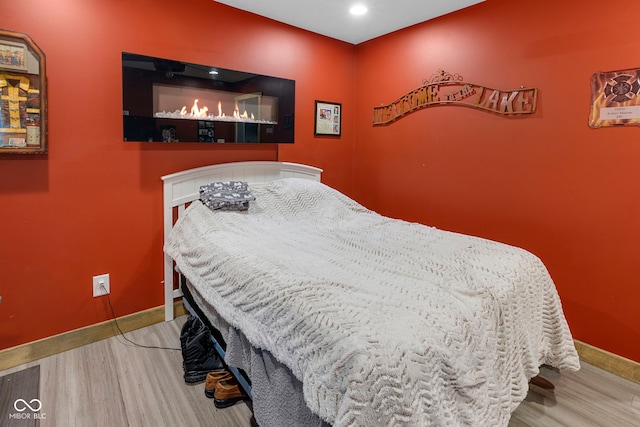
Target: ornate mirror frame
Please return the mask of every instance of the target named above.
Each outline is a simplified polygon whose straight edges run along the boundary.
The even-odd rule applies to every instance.
[[[0,154],[40,154],[47,153],[47,89],[45,55],[37,45],[27,34],[0,29]]]

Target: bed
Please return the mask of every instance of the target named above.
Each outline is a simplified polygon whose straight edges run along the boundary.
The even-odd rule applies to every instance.
[[[259,425],[316,425],[353,426],[398,425],[507,425],[511,414],[527,394],[529,381],[544,363],[559,369],[579,370],[579,361],[555,286],[541,260],[521,248],[381,216],[320,182],[321,170],[309,166],[278,162],[242,162],[195,169],[164,177],[166,319],[172,319],[174,299],[184,292],[174,284],[174,268],[183,275],[192,301],[222,334],[227,345],[226,362],[243,369],[251,380],[254,413]],[[215,181],[247,181],[255,198],[247,211],[214,211],[199,202],[199,187]]]

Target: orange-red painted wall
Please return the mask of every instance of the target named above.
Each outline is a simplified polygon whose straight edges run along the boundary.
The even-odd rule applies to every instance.
[[[171,145],[122,142],[121,53],[125,51],[288,78],[296,80],[296,144],[278,149],[280,160],[305,162],[325,169],[325,180],[347,192],[351,186],[353,126],[347,119],[340,139],[313,138],[314,99],[342,101],[345,115],[354,116],[354,46],[229,8],[211,0],[191,0],[182,3],[166,0],[105,1],[89,0],[23,0],[4,3],[0,17],[0,28],[28,33],[46,54],[49,91],[49,154],[41,157],[5,155],[0,158],[0,309],[0,349],[10,347],[109,319],[110,315],[105,298],[92,298],[92,276],[105,273],[111,274],[111,298],[118,316],[162,305],[162,208],[161,176],[188,168],[231,161],[276,159],[276,146],[206,146],[195,144]]]
[[[490,0],[471,8],[358,45],[352,46],[220,5],[212,0],[194,0],[178,5],[168,0],[105,1],[57,0],[21,0],[3,6],[0,27],[29,33],[48,56],[50,154],[43,156],[2,156],[0,164],[0,349],[105,320],[110,316],[104,298],[91,298],[91,276],[107,272],[112,276],[112,299],[119,316],[162,304],[161,175],[187,168],[226,161],[276,159],[276,147],[141,144],[122,142],[120,52],[127,51],[296,79],[296,144],[278,146],[278,159],[306,163],[325,168],[324,181],[385,214],[526,247],[544,260],[556,283],[575,338],[640,362],[640,285],[636,272],[640,260],[639,127],[590,129],[587,124],[590,96],[589,78],[593,72],[637,67],[633,14],[602,13],[601,1],[521,2]],[[508,118],[465,107],[444,106],[422,109],[386,127],[371,127],[372,107],[395,99],[418,86],[439,69],[459,73],[468,81],[497,88],[538,87],[538,111],[530,117]],[[313,138],[313,100],[343,102],[342,138]]]
[[[591,92],[589,79],[594,72],[640,68],[636,18],[633,14],[604,12],[602,1],[555,1],[517,2],[506,0],[491,0],[464,10],[357,46],[355,197],[367,206],[386,214],[513,244],[530,250],[546,262],[560,294],[574,338],[640,362],[640,127],[590,129],[588,125]],[[466,107],[436,106],[419,110],[386,127],[371,127],[372,107],[395,100],[420,85],[439,69],[461,74],[466,81],[497,88],[538,87],[538,111],[531,117],[509,118]]]

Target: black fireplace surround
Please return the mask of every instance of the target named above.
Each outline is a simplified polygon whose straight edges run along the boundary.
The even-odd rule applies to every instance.
[[[123,115],[123,141],[180,143],[185,142],[220,143],[294,143],[295,80],[280,78],[129,53],[122,53]]]

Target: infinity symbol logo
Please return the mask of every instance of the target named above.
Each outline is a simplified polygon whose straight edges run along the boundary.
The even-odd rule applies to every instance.
[[[33,399],[28,402],[23,399],[17,399],[14,403],[14,407],[16,411],[21,412],[25,411],[28,407],[32,412],[39,412],[42,406],[40,399]],[[30,405],[35,403],[35,406]],[[21,404],[19,408],[19,403],[23,404],[22,405]]]

